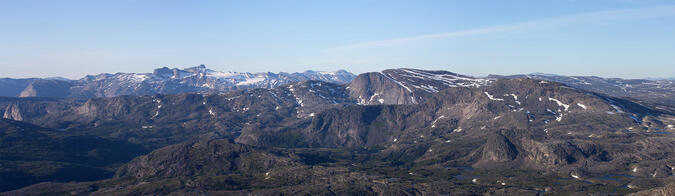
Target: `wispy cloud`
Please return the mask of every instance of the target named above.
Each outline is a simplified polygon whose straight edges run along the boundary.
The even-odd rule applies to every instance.
[[[658,17],[671,16],[675,15],[675,6],[660,6],[656,7],[602,11],[561,16],[523,22],[519,23],[502,25],[458,31],[414,36],[364,42],[351,44],[329,49],[326,51],[339,51],[357,49],[361,49],[390,46],[412,43],[428,40],[463,37],[477,35],[498,33],[533,29],[560,26],[563,25],[578,24],[629,19],[644,19]]]

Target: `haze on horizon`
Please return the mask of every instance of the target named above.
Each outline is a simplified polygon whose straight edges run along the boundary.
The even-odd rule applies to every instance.
[[[162,66],[182,68],[205,64],[211,69],[222,71],[255,72],[301,72],[307,70],[333,71],[340,69],[358,73],[403,67],[449,71],[469,75],[543,73],[631,78],[660,77],[675,77],[675,2],[654,0],[610,0],[586,1],[564,0],[534,2],[530,1],[370,1],[144,1],[85,1],[8,0],[0,4],[0,77],[49,77],[58,76],[74,78],[101,73],[132,72],[149,72]]]

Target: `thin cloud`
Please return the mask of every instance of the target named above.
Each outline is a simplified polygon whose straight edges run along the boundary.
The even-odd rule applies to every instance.
[[[327,51],[339,51],[370,48],[391,46],[417,42],[419,41],[450,38],[464,37],[477,35],[498,33],[540,28],[551,27],[563,25],[587,23],[626,19],[640,19],[669,16],[675,15],[675,6],[661,6],[657,7],[603,11],[561,16],[512,24],[503,25],[459,31],[398,38],[382,40],[370,41],[346,45],[326,50]]]

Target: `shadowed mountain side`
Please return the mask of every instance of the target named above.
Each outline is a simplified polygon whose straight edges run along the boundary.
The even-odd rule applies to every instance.
[[[141,146],[124,141],[106,139],[94,136],[69,133],[41,127],[23,122],[1,119],[0,124],[0,191],[11,190],[39,182],[49,181],[60,182],[97,180],[111,177],[114,172],[110,168],[126,162],[148,151]]]

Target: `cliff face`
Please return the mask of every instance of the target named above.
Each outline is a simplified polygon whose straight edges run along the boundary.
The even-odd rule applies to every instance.
[[[17,97],[69,97],[71,88],[76,84],[72,81],[48,80],[38,80],[29,84]]]
[[[354,79],[347,87],[352,97],[357,99],[358,103],[364,105],[387,104],[415,104],[424,102],[435,93],[451,87],[474,87],[485,86],[492,82],[491,80],[481,79],[461,75],[445,71],[431,71],[412,69],[390,69],[379,72],[374,72],[361,74]]]
[[[414,104],[418,103],[414,96],[413,92],[406,87],[382,73],[366,73],[358,76],[347,86],[351,97],[357,98],[359,104],[367,105],[378,104]]]
[[[484,162],[505,162],[514,160],[518,156],[518,151],[514,145],[504,136],[498,133],[493,133],[488,136],[486,143],[480,149],[482,158],[476,164],[480,165],[481,164],[489,164]]]
[[[22,121],[23,119],[22,114],[21,116],[21,111],[17,104],[15,103],[7,106],[3,115],[3,118],[19,121]]]

